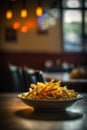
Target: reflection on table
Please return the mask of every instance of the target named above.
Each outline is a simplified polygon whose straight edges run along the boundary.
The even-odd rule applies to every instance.
[[[38,111],[34,111],[34,109],[26,105],[20,100],[17,97],[17,93],[5,93],[1,94],[0,95],[0,129],[3,130],[38,130],[67,130],[67,126],[69,130],[86,130],[87,128],[87,122],[86,124],[87,118],[87,95],[84,93],[80,93],[85,97],[79,101],[78,101],[71,107],[66,110],[68,111],[64,111],[54,112],[54,111],[50,113],[49,111],[45,112]],[[42,127],[43,126],[45,127]]]

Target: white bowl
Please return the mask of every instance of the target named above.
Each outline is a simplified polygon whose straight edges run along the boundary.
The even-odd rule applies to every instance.
[[[58,100],[45,100],[35,99],[31,99],[23,98],[22,94],[18,94],[18,96],[17,97],[22,100],[25,104],[32,107],[36,110],[43,111],[43,110],[46,111],[56,111],[67,110],[65,109],[71,106],[77,101],[83,98],[83,96],[79,94],[78,93],[77,98],[73,99]],[[27,93],[26,91],[25,94]]]

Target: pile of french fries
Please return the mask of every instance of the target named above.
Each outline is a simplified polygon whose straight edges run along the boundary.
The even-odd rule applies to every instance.
[[[56,81],[55,83],[54,79],[52,79],[48,82],[43,83],[41,82],[37,82],[37,84],[31,84],[29,88],[29,92],[27,94],[23,93],[22,92],[22,97],[24,98],[31,99],[35,99],[50,100],[61,100],[68,99],[72,99],[76,98],[78,93],[74,90],[71,90],[67,88],[67,86],[62,87],[61,85],[61,81]]]

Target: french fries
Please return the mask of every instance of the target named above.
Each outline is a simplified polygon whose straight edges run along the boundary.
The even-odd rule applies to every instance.
[[[71,90],[67,88],[67,86],[62,87],[61,85],[61,81],[54,82],[54,79],[52,79],[48,82],[43,83],[41,82],[37,82],[36,86],[35,84],[31,84],[29,88],[29,92],[25,95],[23,92],[22,97],[24,98],[31,99],[35,99],[50,100],[61,100],[68,99],[72,99],[76,98],[78,93],[74,90]]]

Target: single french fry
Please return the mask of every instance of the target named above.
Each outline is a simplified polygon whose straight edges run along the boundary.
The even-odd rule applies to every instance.
[[[54,79],[50,80],[46,86],[41,90],[39,94],[41,94],[45,89],[46,91],[46,89],[50,84],[54,82]]]

